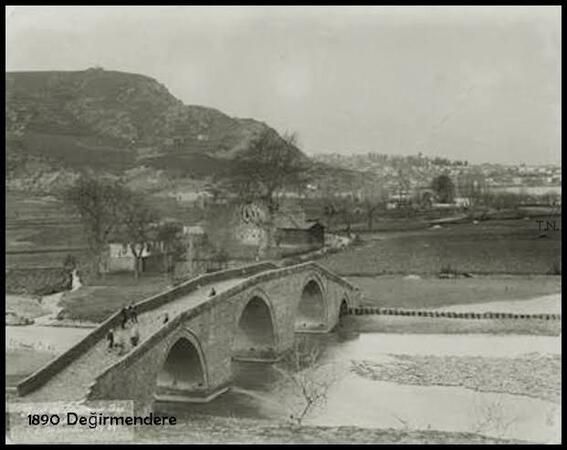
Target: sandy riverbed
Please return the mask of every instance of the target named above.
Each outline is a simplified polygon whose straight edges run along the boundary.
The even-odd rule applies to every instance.
[[[502,301],[470,304],[446,306],[434,309],[441,311],[470,312],[501,312],[521,314],[561,314],[561,294],[555,294],[538,297],[531,300],[513,301]]]

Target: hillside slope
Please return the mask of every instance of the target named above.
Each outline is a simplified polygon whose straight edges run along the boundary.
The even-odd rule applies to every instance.
[[[79,170],[92,170],[118,175],[143,167],[166,175],[171,178],[182,177],[204,178],[224,169],[229,161],[246,148],[253,137],[269,127],[265,124],[251,119],[232,118],[215,109],[199,106],[185,105],[156,80],[142,75],[97,69],[89,69],[84,71],[66,72],[6,72],[6,133],[7,187],[18,190],[50,189],[68,183]]]

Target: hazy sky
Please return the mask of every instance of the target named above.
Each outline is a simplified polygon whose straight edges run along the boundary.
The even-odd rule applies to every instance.
[[[561,31],[561,7],[462,7],[458,8],[420,7],[13,7],[7,9],[7,70],[82,70],[95,65],[108,69],[141,73],[154,77],[185,103],[215,107],[232,116],[257,118],[281,131],[290,130],[299,132],[301,146],[305,152],[369,152],[437,155],[474,162],[535,163],[560,163]]]

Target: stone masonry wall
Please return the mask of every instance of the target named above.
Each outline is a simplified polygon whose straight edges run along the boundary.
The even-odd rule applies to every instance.
[[[209,389],[214,390],[230,383],[232,376],[231,365],[233,341],[241,314],[247,303],[256,295],[266,300],[272,315],[277,353],[281,353],[292,347],[295,331],[295,314],[303,288],[312,278],[321,285],[327,305],[327,332],[337,324],[340,305],[343,299],[347,299],[350,308],[358,306],[352,298],[357,294],[346,282],[314,265],[308,264],[300,267],[280,269],[259,274],[219,295],[210,301],[194,308],[172,321],[125,358],[98,377],[89,392],[88,399],[136,399],[140,404],[147,405],[153,400],[157,376],[163,365],[170,349],[184,333],[190,333],[196,340],[203,356],[204,371]]]

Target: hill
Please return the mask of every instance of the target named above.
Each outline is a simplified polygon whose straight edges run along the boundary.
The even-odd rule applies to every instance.
[[[253,137],[267,128],[276,133],[264,123],[251,119],[232,118],[215,109],[185,104],[170,94],[166,87],[150,77],[141,75],[93,68],[84,71],[6,72],[6,134],[7,188],[22,191],[50,191],[71,181],[78,172],[86,170],[124,176],[140,174],[146,178],[149,172],[155,177],[200,179],[213,176],[223,170],[231,159],[246,149]],[[298,157],[306,157],[298,150]]]

